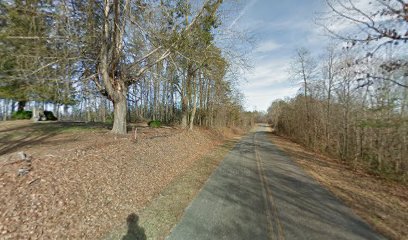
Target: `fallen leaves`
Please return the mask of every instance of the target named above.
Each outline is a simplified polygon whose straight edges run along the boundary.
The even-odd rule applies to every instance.
[[[137,142],[133,141],[133,136],[118,137],[110,134],[105,131],[66,133],[55,135],[39,145],[27,145],[18,151],[24,150],[24,153],[32,156],[31,160],[32,170],[27,174],[18,177],[16,173],[24,161],[14,164],[4,164],[4,159],[11,155],[2,156],[0,163],[0,239],[97,239],[116,226],[124,222],[130,213],[137,212],[150,201],[176,177],[186,171],[198,159],[220,143],[219,137],[209,130],[183,131],[169,128],[159,129],[139,129]],[[59,140],[53,143],[53,138]]]

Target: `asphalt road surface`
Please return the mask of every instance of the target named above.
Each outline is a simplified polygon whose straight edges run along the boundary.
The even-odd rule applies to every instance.
[[[384,239],[327,190],[322,187],[293,162],[286,154],[273,145],[268,136],[270,132],[266,125],[260,125],[256,132],[251,133],[242,139],[226,157],[210,177],[194,200],[186,209],[181,221],[173,229],[167,240],[210,240],[227,239],[235,240],[276,239]]]

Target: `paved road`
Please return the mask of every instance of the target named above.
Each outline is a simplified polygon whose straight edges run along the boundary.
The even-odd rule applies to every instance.
[[[167,240],[210,240],[226,239],[237,240],[278,239],[385,239],[375,232],[349,209],[345,206],[328,191],[323,188],[294,163],[287,155],[270,142],[268,128],[264,126],[260,126],[257,131],[250,134],[243,138],[226,157],[211,176],[197,196],[186,210],[179,224],[175,226]]]

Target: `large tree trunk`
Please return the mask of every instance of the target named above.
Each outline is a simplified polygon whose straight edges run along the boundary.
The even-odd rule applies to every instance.
[[[200,75],[199,86],[199,118],[199,125],[202,126],[203,124],[203,116],[204,110],[203,112],[204,100],[204,93],[205,95],[204,88],[204,82],[202,77]]]
[[[4,104],[3,107],[3,121],[6,121],[8,116],[9,104],[9,100],[7,99],[5,99],[3,103]]]
[[[186,96],[183,96],[182,99],[182,115],[181,126],[182,128],[186,128],[187,127],[188,107],[187,101],[188,101]]]
[[[15,111],[15,101],[13,100],[11,100],[11,114],[12,116]]]
[[[114,118],[113,127],[111,131],[112,133],[119,134],[126,134],[127,132],[127,124],[126,120],[127,110],[127,104],[126,97],[121,97],[113,101],[114,111]]]
[[[35,102],[32,110],[32,118],[31,120],[35,122],[39,121],[40,119],[40,110],[39,103],[37,102]]]
[[[183,128],[187,128],[188,124],[188,117],[189,107],[191,107],[188,102],[191,101],[192,91],[192,81],[194,77],[194,72],[192,69],[192,65],[189,65],[187,69],[187,75],[184,84],[182,94],[181,92],[182,98],[182,120],[181,124]]]
[[[193,103],[193,107],[190,118],[190,123],[189,130],[193,130],[195,116],[197,108],[197,102],[195,89],[194,88],[193,100],[192,98]]]
[[[63,114],[64,118],[67,118],[69,113],[69,106],[68,105],[64,105],[63,110]]]
[[[193,130],[195,116],[197,107],[197,105],[196,101],[194,101],[194,105],[192,111],[190,119],[190,123],[189,130]]]
[[[127,97],[128,83],[123,79],[121,77],[119,64],[120,64],[124,30],[126,19],[121,19],[121,14],[126,15],[127,7],[130,0],[126,0],[122,9],[119,0],[114,0],[111,5],[109,1],[105,0],[104,2],[103,37],[101,42],[101,46],[99,70],[106,94],[113,103],[114,109],[114,120],[113,127],[111,132],[117,134],[126,134]],[[100,86],[99,82],[95,81],[96,84]],[[111,20],[113,17],[113,23]]]

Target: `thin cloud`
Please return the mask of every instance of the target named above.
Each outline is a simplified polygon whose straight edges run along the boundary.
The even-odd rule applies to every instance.
[[[246,98],[246,107],[250,109],[255,109],[263,111],[266,111],[273,101],[278,99],[282,99],[296,95],[298,89],[290,86],[285,86],[283,87],[277,87],[266,89],[267,90],[261,92],[259,91],[255,91],[245,94]]]
[[[270,59],[263,62],[259,62],[251,72],[248,76],[248,81],[254,86],[259,83],[260,84],[264,84],[265,82],[274,83],[278,83],[284,81],[288,79],[287,67],[289,66],[290,60],[283,57],[276,58],[275,56],[271,56]]]
[[[277,43],[273,40],[268,40],[270,41],[261,42],[255,50],[256,53],[264,53],[273,51],[278,49],[282,47],[283,46]]]
[[[232,28],[246,12],[259,0],[251,0],[241,11],[238,15],[232,22],[229,27],[230,28]]]
[[[258,63],[247,77],[248,82],[242,85],[246,98],[246,108],[251,109],[265,110],[268,108],[272,101],[277,99],[296,94],[298,87],[293,85],[289,80],[288,72],[287,70],[290,60],[283,56],[279,56],[273,55],[263,61],[259,61]]]
[[[312,20],[315,16],[313,12],[325,10],[319,0],[297,1],[253,0],[247,0],[247,5],[239,12],[237,12],[230,26],[238,25],[242,28],[253,32],[257,35],[259,43],[254,50],[252,57],[254,62],[252,70],[245,75],[246,82],[241,85],[242,89],[246,97],[246,108],[251,109],[266,110],[273,100],[295,96],[299,88],[290,78],[288,70],[291,62],[293,53],[297,47],[302,46],[309,48],[316,54],[323,50],[322,46],[326,44],[319,32],[315,32],[316,26]]]

